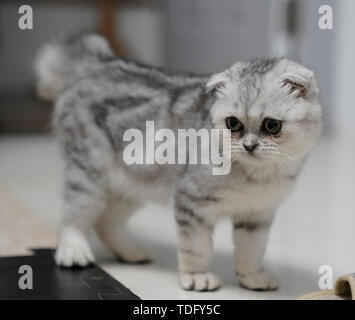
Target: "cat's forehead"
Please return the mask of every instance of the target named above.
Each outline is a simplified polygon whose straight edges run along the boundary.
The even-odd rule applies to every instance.
[[[279,61],[279,59],[275,58],[270,58],[268,59],[258,59],[252,60],[248,62],[243,62],[238,66],[236,66],[236,70],[239,74],[241,78],[247,78],[245,77],[255,78],[260,77],[273,70],[276,65]]]
[[[228,89],[228,97],[233,103],[233,108],[238,116],[251,121],[261,120],[265,117],[284,117],[288,110],[289,102],[288,92],[283,89],[278,80],[272,72],[274,66],[273,64],[250,65],[242,70],[239,75],[232,80]]]
[[[258,75],[251,76],[246,76],[230,84],[232,85],[228,88],[229,93],[227,99],[229,99],[231,103],[230,112],[233,112],[241,118],[253,120],[257,120],[264,117],[265,114],[275,113],[276,109],[270,106],[270,101],[274,100],[273,94],[272,89],[263,83],[263,79]]]
[[[230,82],[227,91],[230,95],[236,97],[241,101],[246,104],[250,104],[258,98],[262,91],[266,89],[264,81],[265,76],[273,71],[278,61],[277,59],[260,59],[258,60],[253,60],[249,62],[240,62],[234,65],[231,69],[229,74],[229,78]]]

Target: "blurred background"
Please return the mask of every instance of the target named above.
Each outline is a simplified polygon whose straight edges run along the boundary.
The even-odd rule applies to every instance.
[[[329,263],[336,274],[355,271],[355,259],[349,252],[355,239],[353,205],[355,182],[355,125],[355,96],[354,83],[355,61],[355,0],[349,0],[89,0],[37,0],[27,1],[33,8],[33,30],[20,30],[18,26],[18,8],[24,1],[1,0],[0,7],[0,192],[0,254],[14,254],[19,246],[42,244],[34,231],[29,241],[25,234],[30,232],[26,222],[38,219],[38,223],[56,230],[60,216],[61,164],[58,152],[50,134],[50,117],[53,107],[36,98],[34,88],[35,82],[32,66],[38,47],[60,33],[78,30],[95,30],[105,35],[118,55],[174,71],[183,71],[205,74],[221,71],[240,59],[271,56],[286,56],[304,64],[315,71],[319,83],[324,111],[324,129],[321,141],[306,167],[296,192],[282,209],[283,213],[276,222],[267,258],[279,267],[284,288],[268,297],[289,298],[318,287],[318,266]],[[162,249],[156,253],[160,258],[159,280],[176,289],[147,294],[156,274],[154,269],[144,269],[133,275],[123,267],[117,271],[115,264],[105,264],[106,269],[113,275],[127,275],[125,281],[139,293],[151,298],[168,297],[205,298],[210,296],[187,296],[179,291],[172,275],[175,268],[175,252]],[[219,267],[226,273],[225,282],[233,284],[232,269],[224,269],[230,254],[230,243],[220,237],[216,245],[220,252],[228,251],[228,258],[219,256]],[[330,5],[333,10],[333,30],[320,30],[318,23],[320,16],[318,10],[321,5]],[[210,298],[264,298],[258,293],[250,295],[241,289],[236,297],[234,289]],[[159,235],[174,234],[171,217],[165,214],[162,224],[167,223]],[[155,239],[156,233],[151,235],[152,243],[169,243],[166,239]],[[136,226],[136,231],[149,236],[149,231]]]
[[[33,9],[34,21],[34,30],[20,30],[18,26],[18,9],[22,2],[15,0],[8,1],[2,0],[0,10],[0,68],[1,72],[0,83],[1,114],[0,129],[1,133],[35,132],[48,130],[48,109],[36,100],[33,93],[34,82],[32,68],[32,63],[39,46],[59,33],[78,30],[94,30],[106,35],[119,55],[172,70],[185,71],[203,74],[220,71],[240,59],[270,56],[287,56],[305,64],[315,70],[320,84],[327,123],[341,130],[352,127],[350,120],[354,115],[354,108],[346,101],[354,101],[354,94],[347,69],[355,68],[353,35],[355,24],[353,17],[355,1],[293,0],[132,0],[35,0],[29,1]],[[318,9],[323,4],[332,5],[334,30],[321,30],[318,25],[319,16]]]

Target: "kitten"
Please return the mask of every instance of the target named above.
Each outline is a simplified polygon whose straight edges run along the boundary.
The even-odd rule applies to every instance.
[[[276,278],[263,268],[262,260],[270,227],[277,208],[293,188],[305,159],[319,136],[321,125],[321,108],[318,98],[318,90],[313,72],[298,64],[283,58],[238,62],[225,71],[208,77],[169,75],[159,70],[115,58],[105,39],[95,34],[84,34],[48,44],[41,50],[35,65],[38,78],[38,94],[46,99],[55,100],[54,126],[65,161],[64,184],[64,210],[58,246],[55,257],[57,264],[65,267],[86,266],[95,260],[87,240],[87,232],[94,226],[103,242],[122,260],[133,263],[149,260],[148,255],[126,230],[125,224],[130,215],[146,201],[165,201],[172,198],[178,234],[179,279],[183,289],[200,291],[217,289],[220,284],[218,278],[209,271],[212,252],[212,233],[217,220],[226,216],[232,219],[235,248],[235,270],[241,285],[249,289],[270,290],[278,287]],[[231,172],[226,175],[211,175],[210,165],[127,165],[122,156],[125,146],[122,134],[132,127],[145,132],[145,120],[152,120],[157,128],[229,129],[231,134]]]

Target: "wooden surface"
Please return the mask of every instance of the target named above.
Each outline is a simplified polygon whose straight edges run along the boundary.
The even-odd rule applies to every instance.
[[[0,256],[8,256],[29,254],[28,248],[54,248],[56,244],[56,233],[49,227],[43,224],[36,216],[36,215],[25,208],[13,197],[0,187]]]

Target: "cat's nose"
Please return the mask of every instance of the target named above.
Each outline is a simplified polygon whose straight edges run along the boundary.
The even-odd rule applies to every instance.
[[[258,143],[250,145],[243,144],[244,147],[246,151],[250,153],[254,152],[254,150],[258,147]]]

